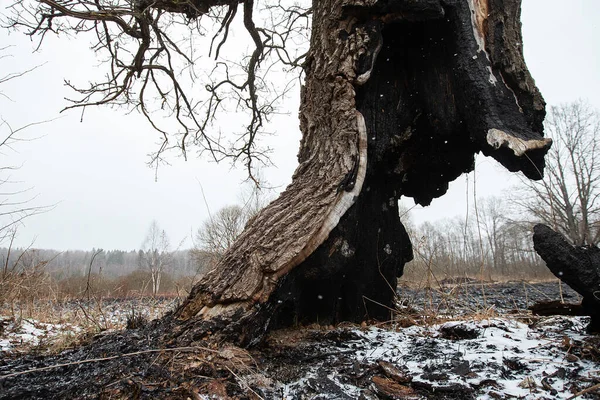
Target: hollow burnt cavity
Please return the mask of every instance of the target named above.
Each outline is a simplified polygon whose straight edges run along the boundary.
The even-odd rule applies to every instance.
[[[474,153],[481,152],[498,160],[510,171],[521,171],[530,178],[541,178],[545,154],[552,142],[541,135],[545,104],[523,62],[519,16],[519,0],[407,0],[385,1],[359,0],[321,0],[315,2],[311,48],[305,64],[306,81],[301,94],[300,124],[303,135],[298,156],[299,164],[289,187],[251,222],[220,264],[201,281],[174,315],[177,322],[174,337],[183,342],[200,335],[209,321],[229,338],[244,344],[256,343],[268,329],[296,323],[383,320],[390,318],[398,276],[402,275],[404,264],[412,258],[412,246],[398,215],[397,202],[401,195],[410,197],[424,206],[447,191],[449,182],[474,168]]]
[[[401,195],[412,197],[420,204],[428,205],[433,198],[441,196],[447,191],[448,183],[464,172],[472,170],[476,146],[471,142],[466,126],[466,122],[458,110],[460,106],[456,98],[456,80],[453,74],[453,64],[456,52],[452,45],[452,26],[444,16],[418,22],[399,20],[385,25],[382,30],[383,44],[372,73],[372,78],[357,90],[357,107],[365,116],[369,138],[369,153],[380,173],[387,176],[386,185],[395,187],[397,199]]]
[[[485,30],[489,27],[487,2],[449,1],[398,2],[378,2],[372,7],[354,6],[345,8],[345,16],[359,21],[351,31],[340,30],[337,37],[343,42],[360,30],[368,38],[356,63],[356,109],[364,116],[368,141],[366,178],[359,196],[326,241],[308,258],[286,277],[271,299],[274,310],[273,326],[285,326],[293,323],[359,321],[369,318],[389,319],[398,277],[402,275],[404,264],[412,259],[411,243],[398,217],[397,202],[402,195],[414,198],[415,202],[426,205],[447,191],[448,183],[474,167],[474,153],[481,151],[497,159],[511,171],[520,170],[530,177],[539,178],[544,165],[543,157],[551,142],[542,138],[538,120],[543,117],[543,101],[534,86],[528,98],[537,100],[542,106],[541,111],[521,106],[514,90],[505,82],[501,66],[494,66],[485,48]],[[495,48],[501,46],[503,37],[496,28]],[[528,97],[522,89],[520,98]]]
[[[474,10],[470,10],[468,1],[444,1],[443,14],[419,21],[399,19],[383,27],[384,43],[372,78],[357,97],[358,108],[365,113],[369,131],[380,137],[382,131],[395,131],[388,141],[374,139],[373,144],[392,161],[395,156],[399,160],[393,171],[400,176],[401,194],[414,198],[417,203],[428,205],[431,199],[445,194],[449,183],[462,173],[472,170],[474,153],[480,151],[495,158],[511,171],[522,170],[529,178],[540,178],[544,165],[543,157],[549,147],[550,142],[541,138],[541,125],[536,123],[543,118],[543,113],[520,105],[516,94],[506,82],[502,70],[495,68],[485,48],[485,29],[490,24]],[[501,33],[507,27],[497,23],[495,46],[499,47]],[[534,92],[528,98],[541,97],[533,85]],[[521,98],[528,97],[520,89]]]
[[[521,171],[531,179],[540,179],[544,166],[544,156],[552,141],[543,137],[544,102],[523,62],[520,26],[520,1],[501,2],[490,0],[380,1],[370,7],[360,6],[347,7],[346,14],[361,20],[373,43],[378,43],[375,62],[363,55],[358,62],[357,109],[366,117],[370,154],[387,165],[381,169],[393,179],[387,183],[397,187],[402,195],[413,197],[416,203],[428,205],[432,199],[445,193],[449,183],[462,173],[473,169],[473,155],[480,151],[495,158],[511,171]],[[401,180],[393,178],[392,170]]]

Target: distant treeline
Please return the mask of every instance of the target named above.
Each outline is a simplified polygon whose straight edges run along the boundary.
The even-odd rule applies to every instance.
[[[91,273],[102,275],[111,278],[124,276],[143,268],[140,264],[140,250],[105,250],[98,253],[98,249],[86,250],[73,250],[61,251],[49,249],[27,249],[14,248],[10,250],[6,248],[0,248],[0,260],[8,265],[10,270],[12,265],[18,264],[30,267],[44,263],[44,270],[57,279],[63,279],[87,275],[92,258],[96,253],[91,268]],[[170,253],[169,267],[164,271],[176,278],[196,275],[204,269],[205,265],[202,261],[202,257],[198,257],[197,251],[191,250],[177,250]]]
[[[544,262],[533,249],[532,230],[533,223],[515,219],[513,215],[507,215],[508,201],[498,197],[490,197],[481,200],[477,209],[473,208],[466,217],[457,217],[431,222],[425,222],[416,227],[410,220],[410,212],[401,218],[406,226],[413,245],[414,260],[406,265],[404,279],[430,286],[437,286],[438,282],[449,278],[466,277],[488,281],[499,280],[541,280],[554,279],[553,274],[549,271]]]

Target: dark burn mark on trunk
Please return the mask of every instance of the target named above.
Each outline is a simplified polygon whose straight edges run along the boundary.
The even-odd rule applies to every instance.
[[[358,62],[356,67],[358,77],[362,76],[366,81],[370,78],[375,63],[383,42],[382,34],[381,33],[383,26],[383,22],[377,19],[369,21],[362,26],[363,28],[368,34],[370,40],[364,53],[359,56]],[[359,84],[363,84],[362,80]]]
[[[393,186],[397,194],[413,197],[419,204],[428,205],[432,199],[446,193],[448,182],[473,168],[473,155],[476,149],[467,133],[455,99],[455,82],[452,65],[455,57],[453,52],[451,24],[445,19],[421,22],[398,21],[387,25],[383,31],[384,43],[370,80],[357,91],[357,107],[365,117],[369,139],[369,161],[383,174],[387,176],[387,186]]]
[[[383,22],[401,19],[408,21],[422,21],[432,19],[438,19],[444,16],[444,10],[440,0],[381,0],[370,6],[361,6],[353,5],[345,6],[343,16],[346,18],[352,17],[358,19],[361,23],[374,18]]]
[[[533,146],[522,155],[516,154],[513,148],[509,148],[505,142],[499,148],[490,144],[487,133],[492,129],[501,131],[511,136],[522,145],[529,141],[541,141],[543,134],[543,128],[535,118],[526,118],[535,114],[528,104],[521,104],[514,90],[506,82],[501,70],[497,70],[498,63],[494,63],[498,54],[489,54],[479,48],[470,23],[470,10],[466,1],[452,1],[446,8],[447,19],[452,23],[453,45],[457,55],[453,66],[453,76],[457,84],[455,94],[459,111],[465,122],[472,141],[483,154],[494,158],[512,172],[521,171],[530,179],[541,179],[541,172],[544,168],[544,157],[550,146],[550,142]],[[523,61],[513,54],[512,62],[521,65],[513,66],[513,73],[528,74]],[[502,8],[498,8],[490,15],[496,19]],[[528,93],[538,92],[532,81]],[[483,40],[487,44],[489,34]],[[513,32],[516,26],[510,26]]]
[[[486,49],[491,59],[494,70],[498,70],[507,86],[514,92],[522,109],[527,122],[534,132],[543,133],[543,122],[545,115],[545,102],[541,95],[524,63],[520,16],[521,12],[521,5],[520,1],[487,0],[489,10],[499,10],[503,12],[494,12],[490,14],[485,22],[484,27],[487,33],[486,42]]]
[[[467,1],[448,1],[398,2],[378,2],[373,8],[360,7],[346,8],[346,15],[361,21],[353,30],[360,29],[369,35],[367,49],[357,60],[356,108],[365,118],[368,137],[367,175],[361,193],[326,241],[307,259],[286,277],[270,301],[275,307],[273,326],[284,326],[292,323],[358,321],[370,318],[385,320],[389,318],[398,276],[402,276],[404,264],[412,259],[412,246],[398,215],[397,202],[401,195],[413,197],[415,202],[426,205],[447,191],[449,182],[474,168],[474,154],[480,151],[495,158],[511,171],[520,170],[530,177],[538,177],[548,145],[529,151],[522,157],[506,142],[490,143],[488,136],[491,129],[519,141],[540,141],[541,132],[529,113],[524,113],[512,88],[506,85],[500,70],[491,68],[493,64],[475,34]],[[352,184],[352,172],[341,182],[340,189]]]
[[[544,166],[543,157],[549,146],[527,151],[525,155],[519,156],[503,142],[498,148],[489,143],[488,132],[492,130],[504,132],[521,142],[541,140],[541,129],[523,111],[514,92],[506,85],[500,72],[493,69],[490,59],[476,41],[467,2],[447,2],[442,17],[415,22],[411,20],[400,20],[387,24],[383,30],[384,43],[370,81],[357,94],[358,109],[365,115],[370,138],[369,145],[377,148],[374,154],[388,164],[397,159],[397,165],[393,169],[400,179],[397,185],[401,194],[414,198],[417,203],[425,205],[446,192],[450,181],[473,169],[474,154],[480,151],[495,158],[511,171],[523,171],[529,178],[539,178]],[[380,137],[385,130],[392,134]]]
[[[347,191],[351,191],[354,187],[356,182],[357,175],[359,167],[359,161],[357,157],[353,157],[353,167],[346,175],[343,179],[338,188],[338,192],[343,190]]]

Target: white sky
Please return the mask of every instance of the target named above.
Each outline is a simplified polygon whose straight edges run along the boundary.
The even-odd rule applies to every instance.
[[[33,122],[58,118],[53,121],[27,130],[27,136],[38,140],[19,143],[14,152],[0,154],[2,165],[23,165],[12,177],[37,195],[32,204],[57,206],[51,211],[30,218],[20,230],[16,245],[25,246],[35,239],[35,247],[61,249],[134,249],[140,246],[153,218],[168,233],[174,246],[196,229],[208,215],[201,192],[202,185],[211,211],[238,202],[240,190],[245,175],[242,166],[233,171],[227,162],[219,165],[192,157],[186,162],[174,156],[170,159],[172,166],[162,167],[155,183],[154,171],[147,167],[148,154],[155,150],[158,136],[139,115],[108,109],[87,109],[82,123],[78,111],[57,114],[67,104],[63,99],[73,94],[63,84],[63,78],[85,82],[89,71],[100,69],[86,40],[49,38],[40,52],[32,54],[33,45],[24,36],[0,30],[0,47],[13,44],[12,58],[1,62],[2,71],[21,71],[46,62],[43,66],[19,80],[3,86],[1,91],[12,100],[0,99],[0,115],[15,128]],[[600,110],[600,2],[596,0],[523,0],[522,19],[526,62],[547,103],[551,105],[583,98]],[[268,145],[273,148],[272,161],[277,166],[262,170],[265,179],[281,190],[289,182],[295,166],[300,136],[297,119],[298,95],[296,90],[286,101],[287,115],[277,116],[271,129],[278,134],[268,138]],[[465,212],[466,193],[465,176],[451,184],[449,192],[426,208],[415,208],[412,214],[416,223],[453,216]],[[477,196],[482,197],[500,193],[518,181],[493,160],[480,157],[477,166]],[[470,186],[472,190],[473,179],[470,173]]]
[[[547,110],[550,106],[582,99],[586,100],[595,108],[600,110],[600,0],[522,0],[522,26],[525,59],[528,67],[547,104]],[[411,212],[412,218],[417,224],[427,220],[433,220],[465,214],[467,201],[472,207],[474,187],[478,198],[494,195],[501,196],[520,182],[518,176],[509,172],[493,159],[478,155],[475,172],[465,175],[450,183],[450,189],[446,195],[433,201],[429,207],[414,207]],[[404,199],[405,204],[410,207],[415,203],[410,199]]]

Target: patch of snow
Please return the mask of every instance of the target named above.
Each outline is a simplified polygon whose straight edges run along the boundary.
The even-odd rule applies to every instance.
[[[355,328],[351,332],[360,338],[345,344],[357,349],[345,355],[344,362],[375,365],[380,361],[386,361],[407,372],[413,379],[413,383],[426,385],[434,390],[459,385],[475,392],[478,399],[515,397],[520,398],[539,398],[547,396],[558,399],[566,399],[573,395],[568,378],[574,374],[589,374],[599,369],[597,364],[590,361],[567,356],[567,350],[562,344],[567,340],[581,340],[585,338],[583,318],[558,316],[544,320],[532,327],[518,321],[505,318],[495,318],[487,320],[454,321],[430,326],[413,326],[408,328],[386,329],[375,327],[364,329]],[[340,380],[336,374],[329,374],[328,380],[336,383],[339,391],[350,398],[359,398],[365,389]],[[284,399],[297,399],[292,394],[315,377],[309,374],[299,380],[288,384],[281,384],[280,389]],[[449,339],[443,334],[450,329],[458,329],[462,332],[476,332],[475,338]]]
[[[9,340],[7,339],[0,339],[0,351],[9,351],[11,348],[11,344]]]
[[[75,334],[83,330],[79,327],[68,324],[54,324],[44,323],[31,319],[24,319],[16,320],[4,316],[0,316],[0,325],[2,325],[2,337],[0,337],[0,351],[5,352],[9,352],[13,351],[18,347],[34,347],[39,345],[43,340],[52,340],[66,334]]]

